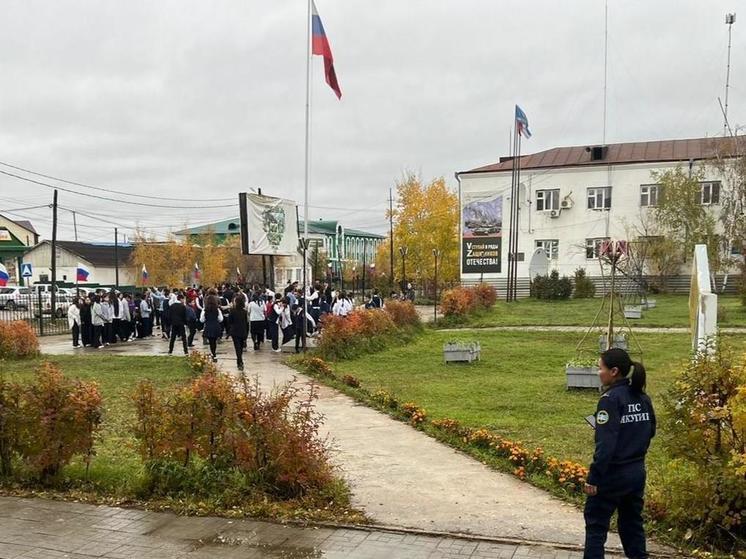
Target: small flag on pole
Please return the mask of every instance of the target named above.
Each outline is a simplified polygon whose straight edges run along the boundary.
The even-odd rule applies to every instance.
[[[0,287],[6,286],[7,285],[10,278],[9,274],[5,266],[1,263],[0,264]]]
[[[78,263],[76,270],[76,282],[88,282],[90,274],[90,270],[85,266],[81,263]]]
[[[323,55],[326,82],[340,100],[342,95],[334,67],[332,51],[322,23],[317,10],[315,4],[312,0],[312,55]]]
[[[201,272],[199,266],[197,262],[195,262],[194,267],[194,274],[195,280],[199,280],[201,277]]]
[[[527,117],[524,111],[517,105],[515,107],[515,117],[516,127],[519,135],[523,136],[527,139],[531,137],[531,133],[529,129],[529,125]]]
[[[148,282],[149,274],[147,270],[145,265],[143,263],[141,275],[142,275],[142,283],[145,284]]]

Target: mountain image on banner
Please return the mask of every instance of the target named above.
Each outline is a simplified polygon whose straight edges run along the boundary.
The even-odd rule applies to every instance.
[[[469,237],[489,236],[493,237],[502,235],[502,214],[503,196],[501,194],[490,199],[473,201],[464,205],[463,210],[463,237]]]

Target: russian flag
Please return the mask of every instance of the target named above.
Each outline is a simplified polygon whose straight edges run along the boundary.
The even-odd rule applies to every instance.
[[[516,127],[519,135],[529,139],[532,135],[529,129],[529,125],[527,117],[524,111],[517,105],[515,107],[515,117]]]
[[[5,266],[1,263],[0,264],[0,287],[3,287],[7,285],[10,278],[9,274]]]
[[[145,265],[143,263],[141,275],[142,275],[142,281],[144,285],[146,282],[147,284],[149,275]]]
[[[76,270],[76,282],[87,282],[90,275],[90,271],[82,263],[78,263]]]
[[[333,57],[328,39],[314,2],[312,1],[312,55],[322,55],[324,59],[325,77],[326,83],[330,86],[340,100],[342,95],[336,75],[333,63]]]
[[[194,276],[196,280],[199,280],[201,276],[201,272],[199,266],[197,262],[195,262],[194,267]]]

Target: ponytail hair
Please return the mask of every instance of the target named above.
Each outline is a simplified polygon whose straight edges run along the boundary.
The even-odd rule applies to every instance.
[[[621,377],[625,378],[629,378],[629,383],[632,390],[638,393],[644,393],[646,384],[646,371],[642,363],[632,361],[627,351],[620,348],[612,348],[601,353],[601,359],[608,369],[617,368]]]

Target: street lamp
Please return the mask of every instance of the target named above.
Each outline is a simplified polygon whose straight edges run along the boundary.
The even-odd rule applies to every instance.
[[[437,316],[438,294],[438,258],[440,255],[440,251],[434,248],[432,251],[434,258],[434,323],[437,322]]]
[[[402,282],[402,292],[406,295],[407,288],[406,275],[406,256],[408,252],[408,247],[404,246],[399,247],[399,251],[402,257],[402,277],[403,275]]]
[[[355,295],[355,291],[357,283],[356,268],[356,266],[353,266],[352,271],[352,299],[354,300]]]

